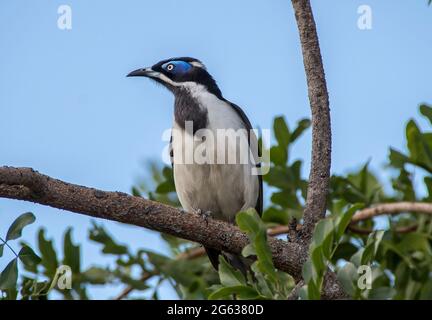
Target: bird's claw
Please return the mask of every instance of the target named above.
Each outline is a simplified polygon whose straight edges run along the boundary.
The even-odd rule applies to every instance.
[[[194,211],[196,212],[194,213],[198,214],[208,225],[208,218],[211,217],[211,211],[205,211],[205,212],[200,209],[198,209]]]

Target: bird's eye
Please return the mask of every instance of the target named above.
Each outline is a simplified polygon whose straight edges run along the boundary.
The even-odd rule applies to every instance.
[[[167,68],[168,71],[172,71],[174,69],[174,65],[172,64],[168,64],[166,68]]]

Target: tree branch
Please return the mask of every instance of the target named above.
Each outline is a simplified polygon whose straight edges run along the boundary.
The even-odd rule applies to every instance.
[[[228,223],[210,218],[206,220],[197,214],[187,213],[173,207],[139,197],[135,197],[119,192],[108,192],[64,182],[39,173],[29,168],[0,167],[0,197],[19,200],[23,200],[94,217],[140,226],[196,242],[208,247],[236,254],[241,254],[241,250],[248,244],[248,237],[235,226]],[[304,257],[302,253],[303,249],[300,245],[272,238],[268,242],[272,252],[274,264],[277,268],[290,274],[297,280],[301,280],[301,270]],[[328,286],[332,292],[324,292],[323,298],[337,296],[343,292],[338,284],[329,283]]]
[[[292,2],[298,27],[308,88],[308,93],[312,115],[312,157],[307,194],[306,205],[303,216],[304,222],[304,228],[302,228],[302,239],[303,245],[308,246],[316,223],[325,216],[326,208],[326,202],[329,186],[331,159],[331,131],[329,101],[324,70],[314,18],[309,0],[292,0]]]
[[[184,212],[173,207],[139,197],[135,197],[119,192],[108,192],[67,183],[41,174],[29,168],[0,167],[0,197],[28,201],[91,216],[135,225],[166,233],[185,239],[198,242],[208,247],[241,255],[242,248],[248,244],[248,237],[235,226],[219,220],[211,219],[203,219],[200,215]],[[301,267],[298,262],[301,246],[272,238],[269,242],[274,258],[275,267],[292,275],[298,279],[301,273]]]
[[[374,206],[369,208],[363,209],[355,213],[351,220],[353,224],[354,223],[363,220],[369,219],[379,215],[388,214],[396,214],[406,212],[413,212],[427,214],[432,214],[432,203],[414,202],[396,202],[394,203],[388,203],[378,204]]]

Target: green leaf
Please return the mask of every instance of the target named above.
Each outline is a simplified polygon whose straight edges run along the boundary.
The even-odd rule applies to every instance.
[[[432,151],[429,145],[425,140],[425,139],[417,125],[413,120],[410,120],[407,125],[406,129],[406,133],[409,151],[414,162],[418,163],[422,167],[432,173]]]
[[[400,250],[396,244],[391,241],[384,240],[382,243],[384,253],[388,251],[392,251],[402,259],[403,259],[405,263],[410,267],[408,268],[414,269],[415,267],[413,261],[411,261],[410,257]]]
[[[302,275],[305,282],[308,283],[314,279],[318,278],[317,277],[315,270],[312,265],[312,261],[309,259],[303,264],[302,271]]]
[[[424,178],[424,182],[426,186],[428,192],[428,196],[427,199],[430,203],[432,200],[432,177],[425,176],[427,177]]]
[[[18,254],[18,256],[22,263],[23,263],[30,268],[33,268],[41,262],[41,258],[37,255],[35,253],[32,248],[24,244]]]
[[[209,300],[226,299],[230,298],[232,295],[236,295],[237,298],[242,299],[251,299],[255,300],[260,298],[259,294],[254,288],[246,286],[233,286],[231,287],[222,287],[210,294],[208,298]]]
[[[277,204],[283,208],[299,208],[298,203],[297,195],[294,193],[290,193],[286,191],[281,191],[283,192],[274,192],[271,197],[271,201],[275,204]]]
[[[158,186],[155,191],[160,194],[164,194],[172,192],[176,191],[175,190],[175,185],[170,181],[165,181],[158,185]]]
[[[42,261],[41,262],[43,266],[44,266],[46,270],[45,274],[48,276],[53,276],[56,272],[58,265],[57,255],[54,249],[52,240],[47,240],[45,237],[45,230],[40,228],[38,235],[38,247],[41,254]]]
[[[171,167],[170,166],[166,166],[162,169],[162,173],[165,179],[169,180],[173,180],[173,171]]]
[[[319,276],[315,278],[312,280],[316,281],[324,274],[326,267],[325,259],[323,253],[322,246],[314,247],[311,253],[311,257],[312,265],[315,270],[315,274]]]
[[[161,274],[171,278],[177,283],[181,284],[188,287],[194,284],[196,277],[196,273],[202,272],[202,262],[198,263],[191,260],[179,259],[181,260],[174,260],[168,257],[150,251],[146,251],[149,261],[153,264],[155,269],[159,270]]]
[[[16,258],[9,262],[9,263],[1,273],[0,276],[0,290],[3,290],[16,289],[18,274],[17,260]]]
[[[288,169],[277,166],[271,169],[267,174],[263,176],[264,181],[268,183],[271,187],[272,186],[282,189],[288,189],[292,188],[291,179],[290,175],[289,175],[287,170]]]
[[[369,171],[368,172],[369,160],[363,167],[360,171],[359,175],[360,177],[360,181],[359,188],[362,193],[367,194],[368,189],[368,185]]]
[[[422,251],[428,255],[432,255],[432,250],[430,246],[429,239],[428,235],[418,232],[413,232],[404,236],[401,242],[396,245],[398,249],[406,255],[413,252],[418,251]]]
[[[257,235],[255,242],[255,249],[257,254],[258,260],[258,266],[260,271],[268,275],[270,280],[274,283],[277,281],[276,270],[273,264],[271,251],[267,243],[266,234],[266,230],[261,230]]]
[[[285,210],[279,209],[273,206],[268,208],[264,211],[262,218],[263,221],[268,222],[272,222],[277,223],[283,225],[287,225],[289,221],[289,215],[287,211]]]
[[[310,250],[314,251],[319,248],[323,256],[329,259],[333,248],[333,236],[334,230],[333,219],[327,218],[328,219],[323,219],[318,222],[316,226],[314,231]],[[319,259],[317,253],[316,254],[315,259]],[[319,265],[314,263],[317,268]],[[320,268],[316,270],[321,270]]]
[[[145,282],[139,279],[134,279],[128,275],[124,273],[117,270],[114,273],[116,277],[122,281],[122,283],[126,284],[131,287],[135,290],[145,290],[149,288],[149,285]]]
[[[288,297],[291,293],[296,284],[294,278],[288,274],[284,272],[278,270],[277,273],[279,288],[280,293],[277,293],[280,295],[279,298],[285,300],[287,300]]]
[[[225,258],[221,255],[219,257],[219,273],[220,281],[223,286],[228,287],[243,285],[246,285],[246,281],[243,275],[240,271],[234,269],[231,265],[226,262]]]
[[[274,119],[274,125],[273,123],[274,132],[276,139],[277,140],[279,145],[285,148],[287,148],[290,142],[290,134],[288,126],[283,116],[279,116]]]
[[[241,212],[236,215],[236,220],[237,224],[241,230],[247,233],[249,237],[251,242],[255,248],[255,251],[257,255],[258,262],[258,266],[259,270],[269,276],[270,280],[275,283],[277,281],[276,272],[273,264],[271,252],[267,242],[267,235],[265,226],[258,215],[254,209],[250,209],[246,211]]]
[[[421,105],[420,106],[420,113],[427,118],[430,122],[432,125],[432,107],[425,105],[427,104],[423,104]]]
[[[377,254],[379,246],[384,236],[385,231],[383,230],[378,230],[373,233],[373,240],[371,240],[371,242],[373,245],[374,250],[373,253],[374,257]]]
[[[21,237],[23,228],[28,225],[33,223],[35,221],[35,217],[32,213],[28,212],[21,215],[16,219],[15,220],[9,228],[7,232],[6,239],[6,241],[13,240],[18,238]]]
[[[65,233],[64,237],[63,246],[64,257],[63,262],[64,265],[68,265],[71,269],[73,273],[79,274],[80,272],[80,246],[78,245],[74,245],[72,241],[72,228],[69,227]]]
[[[393,167],[398,168],[403,168],[405,164],[410,162],[410,158],[400,152],[392,148],[390,148],[390,152],[389,157],[390,163]]]
[[[2,257],[4,249],[5,244],[4,246],[4,244],[0,244],[0,257]]]
[[[305,285],[301,287],[299,291],[299,296],[300,300],[308,300],[308,287],[309,286]]]
[[[312,122],[308,119],[302,119],[297,123],[297,127],[293,132],[291,136],[291,143],[292,143],[303,134],[304,131],[310,127],[311,123]]]
[[[256,252],[254,246],[251,244],[247,244],[242,250],[242,255],[243,257],[256,256]]]
[[[275,165],[284,166],[286,163],[288,159],[288,155],[287,148],[285,148],[279,145],[275,145],[270,148],[270,159]]]
[[[358,267],[363,264],[361,263],[363,254],[365,250],[365,248],[360,248],[355,254],[354,253],[350,259],[350,262],[354,264],[357,268]]]
[[[425,284],[421,290],[420,297],[419,299],[422,300],[432,300],[432,279],[429,279],[426,284]]]
[[[257,261],[256,261],[251,265],[251,269],[253,273],[254,278],[250,278],[250,282],[256,284],[255,286],[260,295],[264,296],[270,299],[274,298],[274,293],[269,282],[266,280],[266,276],[259,270]]]
[[[321,296],[320,294],[320,290],[314,281],[310,281],[309,283],[308,281],[307,289],[308,299],[313,300],[319,300]]]
[[[132,194],[133,196],[142,197],[141,191],[136,187],[134,185],[132,188]]]
[[[128,251],[127,247],[123,245],[117,244],[114,240],[103,227],[93,223],[93,227],[89,232],[89,238],[92,240],[101,244],[103,244],[103,248],[102,252],[106,254],[113,254],[117,255],[126,254]]]
[[[248,210],[238,213],[236,216],[236,220],[237,224],[242,231],[247,233],[249,235],[256,236],[256,235],[260,230],[260,221],[259,217],[254,210]]]
[[[110,283],[113,279],[112,273],[108,270],[97,267],[92,267],[83,272],[82,274],[85,280],[90,283],[93,284],[105,284]]]
[[[348,260],[352,255],[356,253],[358,248],[353,244],[349,242],[341,242],[337,247],[333,255],[332,260],[335,262],[339,260],[339,259]]]
[[[336,234],[336,239],[334,240],[338,241],[342,237],[352,218],[355,213],[356,212],[364,207],[362,204],[357,203],[350,207],[344,214],[339,216],[336,220],[337,231]]]
[[[338,280],[340,281],[344,289],[350,296],[354,296],[356,292],[357,288],[356,283],[358,276],[357,269],[352,262],[348,262],[338,271],[337,276]]]

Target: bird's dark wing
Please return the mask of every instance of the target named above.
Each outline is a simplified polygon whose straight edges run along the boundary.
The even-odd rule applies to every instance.
[[[248,138],[249,148],[250,146],[250,134],[252,129],[253,129],[251,124],[248,118],[242,109],[237,105],[225,99],[223,100],[228,103],[236,112],[240,117],[244,123],[246,128],[248,131]],[[259,215],[261,216],[263,211],[263,186],[262,175],[258,175],[259,187],[259,193],[257,201],[255,208]],[[261,152],[259,144],[258,145],[258,155],[261,156]],[[261,163],[260,162],[257,166],[257,167],[261,167]]]
[[[173,137],[171,133],[169,145],[169,150],[170,160],[172,168],[173,168],[173,150],[172,143]]]

